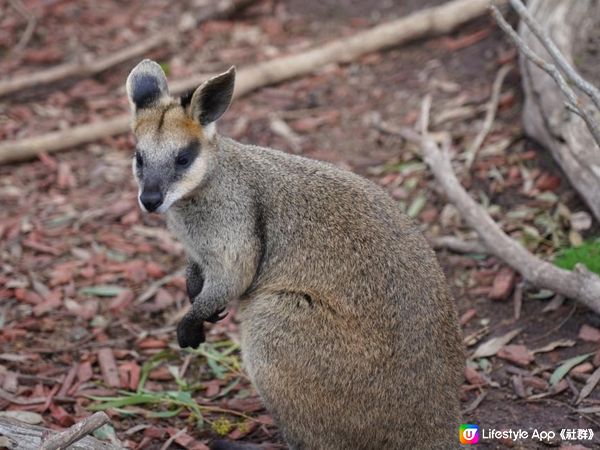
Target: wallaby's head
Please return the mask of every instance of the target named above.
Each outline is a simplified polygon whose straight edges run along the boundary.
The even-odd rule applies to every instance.
[[[208,178],[216,160],[215,131],[215,122],[227,109],[232,98],[235,78],[235,71],[233,67],[226,72],[206,81],[196,89],[180,98],[174,98],[169,95],[166,77],[160,65],[150,60],[143,60],[132,70],[127,79],[126,88],[133,115],[132,129],[137,139],[136,151],[132,162],[133,172],[139,186],[139,203],[144,210],[165,213],[172,204],[187,196],[200,187]]]

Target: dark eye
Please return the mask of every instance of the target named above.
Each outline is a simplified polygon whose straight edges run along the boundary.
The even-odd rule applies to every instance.
[[[135,157],[137,166],[140,168],[143,167],[143,159],[140,153],[138,152],[136,152]]]
[[[176,165],[181,168],[185,168],[186,167],[190,164],[191,160],[190,156],[187,154],[182,154],[177,156],[176,161]]]
[[[199,153],[199,144],[197,141],[193,141],[184,147],[180,149],[175,159],[175,168],[180,171],[188,168],[195,160]]]

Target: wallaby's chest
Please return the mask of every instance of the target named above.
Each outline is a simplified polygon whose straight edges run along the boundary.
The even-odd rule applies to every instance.
[[[200,214],[182,213],[177,211],[167,212],[167,225],[169,230],[182,244],[187,255],[198,262],[209,260],[212,255],[218,254],[218,250],[221,245],[216,230],[215,224],[208,220]]]

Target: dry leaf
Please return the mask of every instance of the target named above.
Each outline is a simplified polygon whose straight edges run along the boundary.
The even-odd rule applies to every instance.
[[[6,418],[15,419],[22,422],[32,425],[37,425],[43,423],[43,417],[39,414],[35,412],[27,411],[0,411],[0,418]]]
[[[524,345],[518,344],[520,345],[507,345],[500,349],[497,354],[498,357],[509,361],[520,366],[524,367],[530,364],[535,359],[531,351]]]
[[[474,359],[485,357],[493,356],[503,347],[507,344],[515,337],[521,332],[521,329],[515,329],[501,336],[493,338],[483,343],[478,347],[474,353],[471,358]]]
[[[584,341],[598,343],[600,342],[600,330],[594,327],[584,324],[580,329],[578,337]]]
[[[561,340],[554,341],[540,348],[532,350],[533,354],[550,352],[560,347],[571,347],[575,345],[576,341],[569,339],[559,339]]]
[[[544,392],[548,390],[549,386],[548,382],[542,378],[535,376],[527,376],[523,378],[523,384],[526,386],[532,387],[533,389]]]
[[[582,389],[577,399],[576,404],[578,404],[589,395],[594,389],[600,380],[600,368],[597,368],[587,381],[585,385]]]
[[[493,300],[506,300],[509,296],[513,289],[515,282],[515,272],[511,269],[507,267],[503,267],[495,276],[492,288],[488,295]]]
[[[471,308],[461,315],[459,322],[461,326],[463,326],[467,324],[470,320],[476,316],[477,312],[475,308]]]
[[[465,378],[469,384],[474,385],[484,385],[485,381],[482,376],[481,376],[477,370],[469,366],[465,366]]]

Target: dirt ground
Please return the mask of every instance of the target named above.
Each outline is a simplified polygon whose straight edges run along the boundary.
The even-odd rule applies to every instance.
[[[184,261],[182,248],[165,230],[163,218],[139,212],[131,170],[132,136],[122,135],[29,162],[0,166],[0,410],[36,412],[46,426],[60,430],[104,404],[112,420],[103,437],[116,437],[128,448],[158,449],[172,436],[171,448],[203,449],[216,436],[282,445],[277,430],[240,368],[235,313],[210,328],[209,343],[198,351],[181,352],[175,343],[174,326],[187,300],[181,271]],[[434,37],[364,57],[351,64],[326,66],[312,75],[259,90],[233,103],[218,130],[243,142],[269,146],[331,162],[365,176],[382,185],[417,222],[428,237],[455,235],[465,239],[473,237],[453,207],[448,206],[415,148],[396,135],[383,132],[378,125],[414,126],[422,96],[433,94],[433,131],[449,131],[453,137],[453,160],[462,181],[510,235],[547,259],[572,240],[592,236],[598,225],[575,227],[572,215],[586,210],[546,151],[523,137],[520,116],[522,102],[516,54],[489,17],[482,17],[449,36]],[[600,395],[594,391],[577,404],[576,400],[590,375],[599,365],[600,319],[585,308],[528,285],[495,258],[479,254],[461,255],[442,249],[437,252],[457,304],[467,346],[467,366],[462,393],[463,422],[478,424],[481,429],[557,431],[556,438],[544,442],[482,439],[478,449],[600,448]],[[262,0],[231,20],[211,21],[183,36],[178,42],[145,55],[163,63],[172,78],[248,64],[303,49],[443,1]],[[206,2],[30,1],[22,3],[38,17],[33,36],[19,55],[12,52],[24,28],[24,20],[8,3],[0,6],[0,72],[3,76],[25,74],[88,54],[105,54],[176,25],[186,12],[199,11]],[[0,101],[0,140],[12,140],[111,117],[127,110],[122,84],[135,61],[129,61],[92,78],[73,79],[15,94]],[[481,126],[493,79],[502,64],[514,65],[504,84],[496,123],[469,173],[460,159]],[[472,360],[471,355],[482,342],[520,329],[508,346],[488,357]],[[560,429],[594,429],[594,440],[572,440],[568,448],[558,435]],[[589,353],[553,387],[548,381],[562,362]],[[293,140],[275,132],[274,119],[283,120],[299,139]]]

